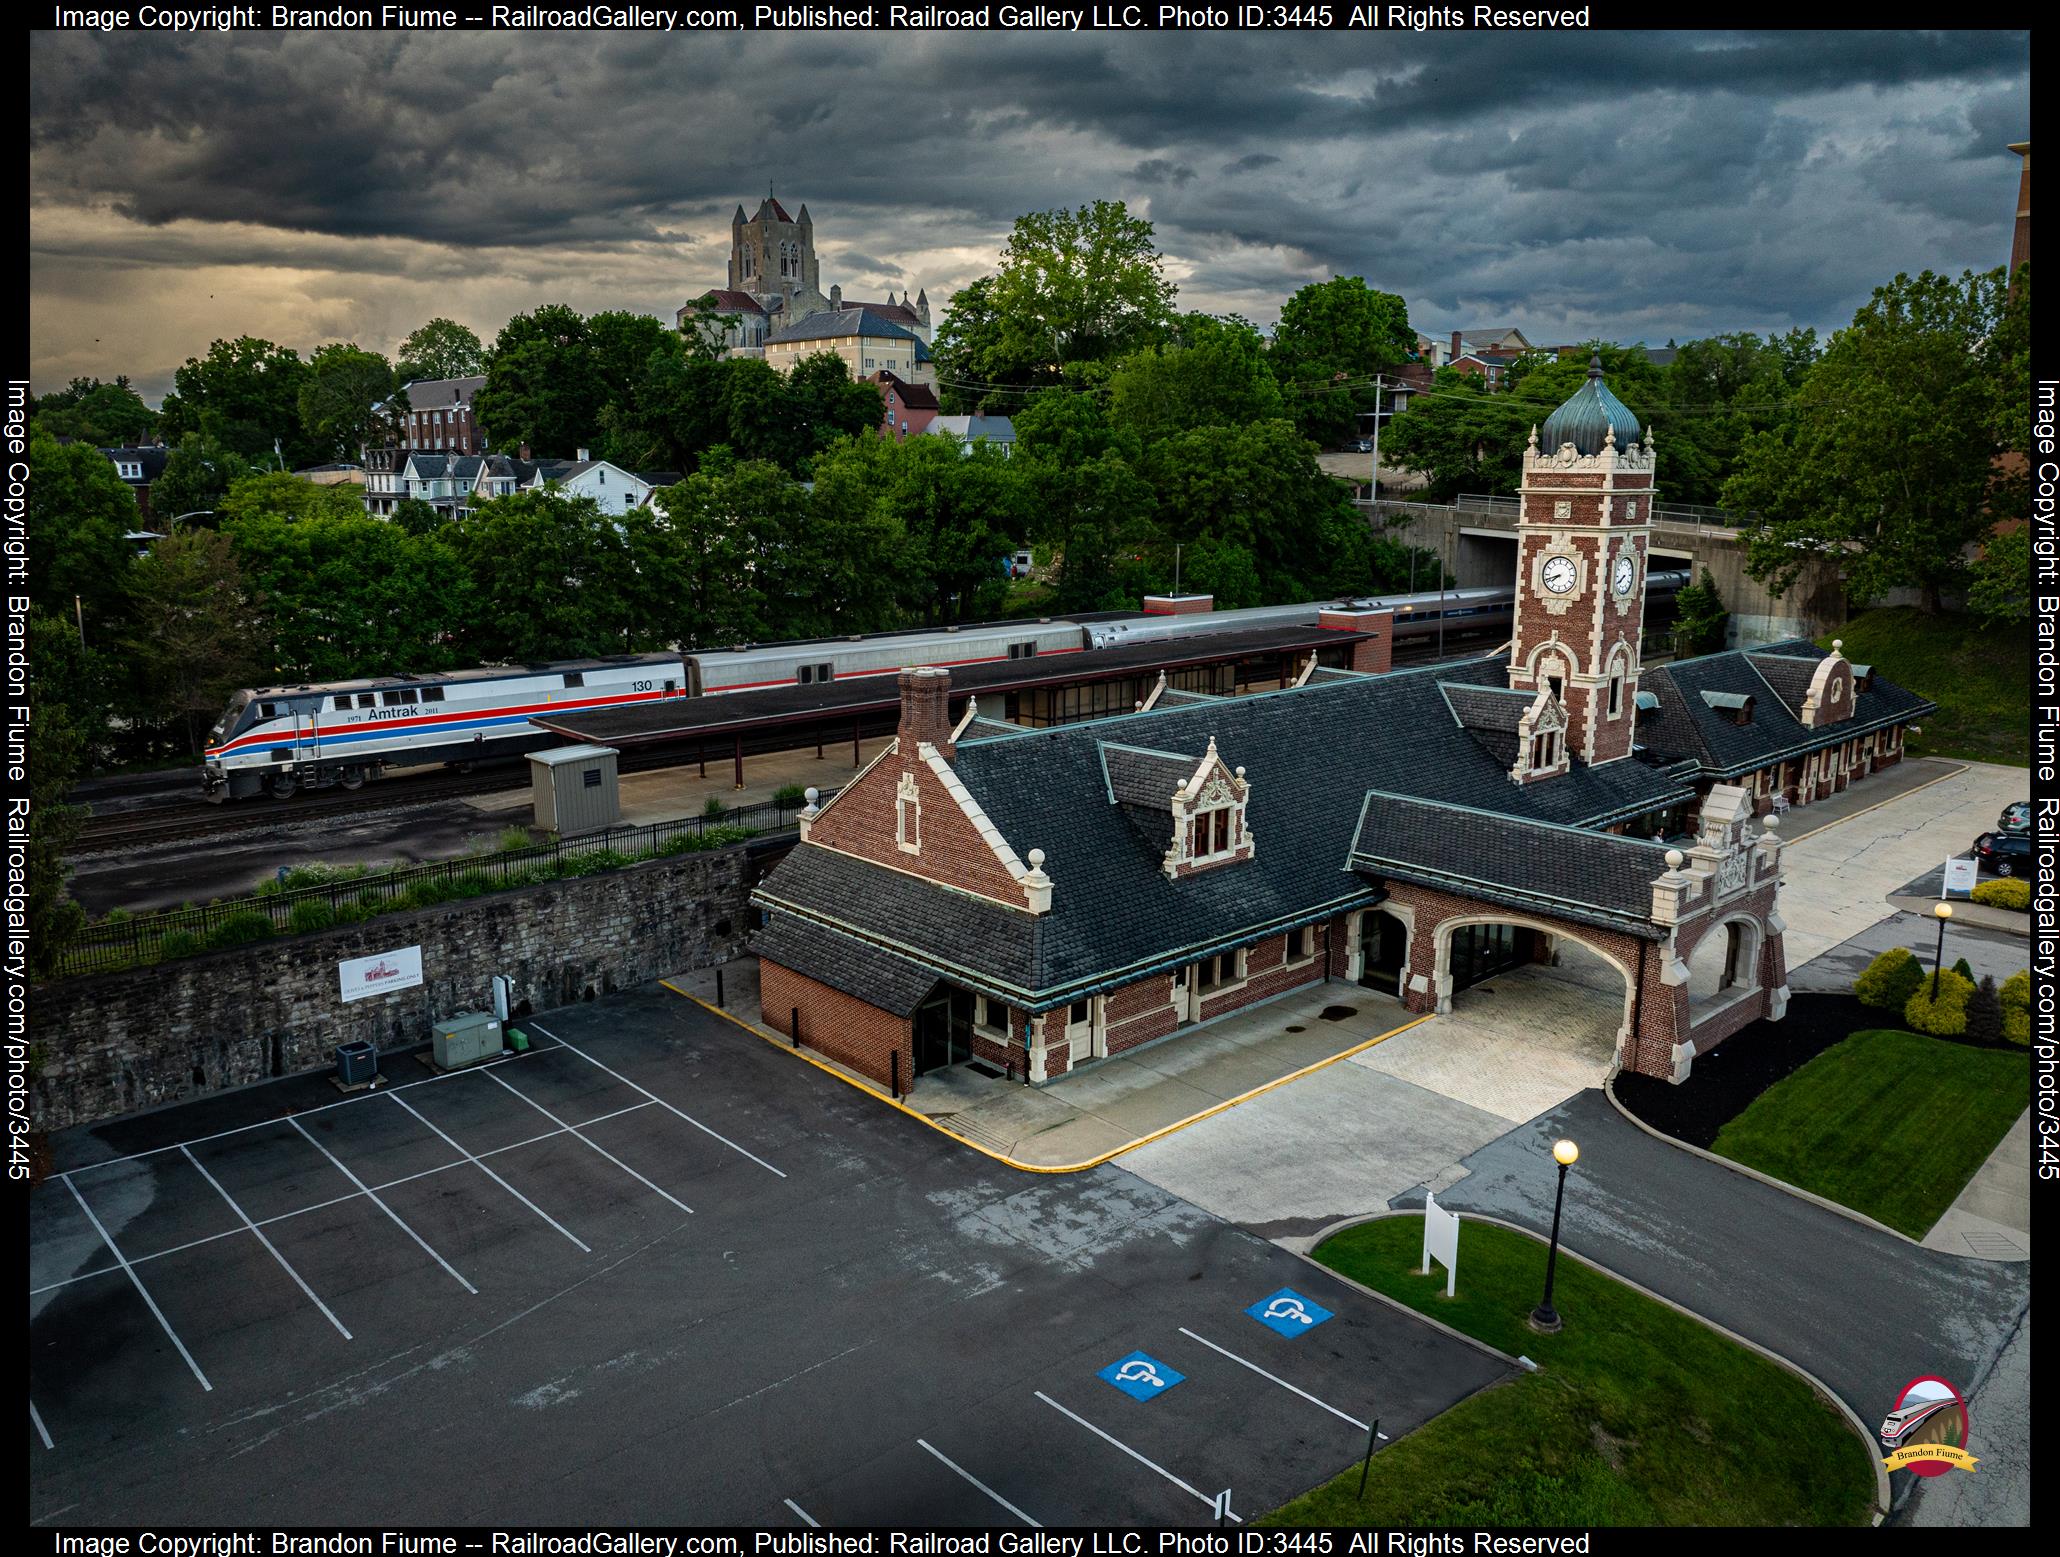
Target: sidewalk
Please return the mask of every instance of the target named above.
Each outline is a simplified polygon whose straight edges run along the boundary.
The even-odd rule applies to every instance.
[[[1922,1239],[1923,1247],[1984,1260],[2028,1261],[2030,1257],[2029,1198],[2031,1163],[2029,1108],[2019,1118],[1946,1212]]]
[[[1040,1087],[983,1075],[964,1064],[925,1074],[902,1100],[902,1106],[944,1131],[1016,1166],[1050,1171],[1089,1166],[1285,1081],[1363,1050],[1418,1020],[1384,995],[1337,981],[1308,988],[1083,1068]],[[744,957],[723,966],[725,1012],[786,1049],[790,1041],[761,1024],[756,958]],[[665,979],[676,992],[714,1004],[716,970],[709,969]],[[803,1044],[797,1053],[879,1095],[879,1085]]]

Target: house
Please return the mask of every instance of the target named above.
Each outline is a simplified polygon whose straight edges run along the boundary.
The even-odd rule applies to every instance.
[[[1498,391],[1506,386],[1509,369],[1519,360],[1519,354],[1480,350],[1467,352],[1451,359],[1447,365],[1457,371],[1485,379],[1489,391]]]
[[[422,450],[474,455],[486,453],[488,445],[474,418],[473,400],[486,381],[484,375],[448,379],[411,381],[387,408],[397,415],[398,446],[404,453]],[[400,400],[405,399],[407,410],[400,411]]]
[[[899,440],[925,432],[939,412],[939,401],[934,389],[927,385],[906,382],[896,374],[882,370],[869,376],[881,391],[883,406],[881,434]]]
[[[948,435],[960,440],[964,452],[969,454],[976,441],[983,440],[997,447],[1005,458],[1012,454],[1015,434],[1011,417],[995,415],[938,415],[931,418],[923,431],[930,435]]]
[[[1332,978],[1411,1013],[1444,1012],[1482,980],[1524,966],[1549,979],[1562,951],[1578,946],[1613,970],[1622,994],[1607,1001],[1615,1066],[1673,1081],[1744,1025],[1782,1016],[1788,1003],[1778,824],[1757,801],[1755,773],[1800,757],[1813,796],[1897,759],[1907,722],[1932,706],[1831,654],[1800,644],[1643,670],[1639,661],[1656,453],[1593,362],[1587,383],[1546,421],[1523,454],[1515,616],[1507,648],[1477,659],[1384,673],[1384,652],[1335,670],[1309,663],[1280,691],[1240,698],[1154,695],[1133,713],[1034,731],[952,708],[948,668],[904,669],[896,739],[830,800],[801,812],[801,842],[754,890],[764,1022],[897,1091],[923,1073],[971,1062],[1034,1085]],[[1324,623],[1379,635],[1381,613],[1337,610]]]
[[[146,520],[154,517],[150,499],[151,487],[164,471],[171,451],[161,444],[104,448],[100,450],[114,465],[118,476],[130,487],[135,496],[139,513]]]
[[[767,363],[784,374],[805,358],[827,351],[841,358],[854,381],[864,379],[880,371],[890,372],[910,384],[934,387],[937,373],[926,344],[915,332],[864,307],[827,310],[776,328],[765,338],[764,355]]]
[[[1489,352],[1512,356],[1525,354],[1535,349],[1518,328],[1512,327],[1494,327],[1485,329],[1457,330],[1451,331],[1447,359],[1448,363],[1471,352]]]
[[[541,490],[551,485],[567,495],[591,497],[603,513],[619,514],[640,506],[648,500],[656,483],[605,460],[590,459],[588,450],[580,449],[573,460],[551,459],[517,462],[519,490]],[[679,478],[673,474],[667,485]]]

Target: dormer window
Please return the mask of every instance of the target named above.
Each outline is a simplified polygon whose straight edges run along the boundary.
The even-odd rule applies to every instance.
[[[1198,813],[1188,826],[1188,858],[1197,862],[1227,854],[1235,848],[1241,832],[1240,807],[1226,806]]]

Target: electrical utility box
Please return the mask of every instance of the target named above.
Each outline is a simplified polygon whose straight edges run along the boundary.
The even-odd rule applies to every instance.
[[[539,828],[566,837],[611,827],[619,823],[618,754],[614,749],[595,745],[577,745],[530,753],[534,820]]]
[[[502,1030],[500,1020],[489,1013],[473,1012],[459,1014],[440,1020],[433,1025],[432,1061],[439,1070],[454,1070],[499,1056],[503,1048]]]

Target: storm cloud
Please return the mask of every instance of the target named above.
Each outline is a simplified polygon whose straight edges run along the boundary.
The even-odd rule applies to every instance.
[[[490,338],[509,314],[556,301],[661,314],[723,278],[731,210],[772,190],[813,216],[824,281],[860,298],[925,287],[936,314],[957,287],[992,268],[1017,214],[1112,197],[1151,219],[1184,305],[1271,322],[1295,287],[1342,272],[1403,295],[1419,329],[1517,324],[1536,343],[1598,336],[1626,341],[1844,324],[1872,286],[1901,270],[1987,268],[2007,258],[2018,166],[2004,145],[2029,135],[2029,38],[2011,33],[1104,35],[97,35],[39,33],[31,39],[32,375],[41,390],[79,374],[128,373],[151,395],[214,337],[256,333],[303,349],[338,338],[386,351],[432,314],[454,316]]]

